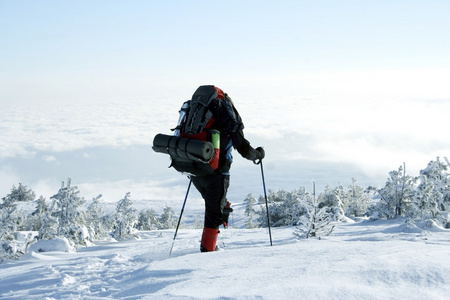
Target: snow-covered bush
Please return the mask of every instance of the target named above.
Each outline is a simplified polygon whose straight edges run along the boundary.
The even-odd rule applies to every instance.
[[[47,240],[40,240],[35,243],[29,247],[28,252],[47,252],[56,251],[67,252],[71,252],[75,250],[73,242],[69,241],[67,238],[63,237],[58,237],[60,238],[55,238]]]
[[[280,226],[289,226],[296,225],[302,215],[306,213],[304,203],[311,196],[305,191],[305,187],[301,189],[290,192],[284,190],[280,190],[276,192],[269,190],[268,196],[268,200],[270,216],[271,225],[275,227]],[[260,218],[260,223],[263,227],[267,226],[267,215],[265,210],[266,206],[261,206],[261,211],[259,212]],[[259,200],[260,203],[264,203],[265,199],[261,196]]]
[[[358,216],[365,213],[370,199],[363,191],[363,189],[353,184],[347,193],[342,186],[333,189],[328,185],[323,193],[319,195],[318,199],[314,199],[314,204],[312,204],[314,195],[309,194],[304,187],[290,192],[282,190],[275,192],[269,190],[268,200],[271,225],[275,227],[280,226],[294,226],[300,223],[305,223],[305,217],[310,218],[313,211],[311,207],[316,207],[313,215],[321,214],[334,221],[340,221],[345,219],[345,210],[350,211],[354,215]],[[267,226],[267,216],[265,206],[261,205],[260,218],[261,226]],[[260,204],[264,199],[260,197]]]

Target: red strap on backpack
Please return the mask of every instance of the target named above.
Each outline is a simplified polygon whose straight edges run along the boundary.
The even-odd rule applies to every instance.
[[[219,88],[215,86],[214,87],[216,91],[217,95],[216,99],[217,98],[222,99],[225,99],[225,96],[223,91]]]

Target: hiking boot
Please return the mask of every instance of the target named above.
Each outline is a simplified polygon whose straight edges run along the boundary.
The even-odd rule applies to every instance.
[[[216,251],[218,248],[216,244],[217,242],[218,235],[220,231],[218,229],[205,227],[203,230],[201,244],[200,248],[201,252],[205,252]]]

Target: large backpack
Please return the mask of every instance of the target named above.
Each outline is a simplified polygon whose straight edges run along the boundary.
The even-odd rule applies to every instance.
[[[215,120],[213,113],[210,109],[211,102],[215,99],[226,99],[222,90],[212,85],[198,87],[191,100],[184,103],[180,111],[180,116],[177,127],[174,130],[174,136],[157,135],[154,141],[154,145],[153,149],[158,152],[168,153],[171,157],[172,162],[170,166],[181,172],[196,176],[202,176],[214,173],[217,169],[219,165],[220,147],[220,131],[210,128]]]

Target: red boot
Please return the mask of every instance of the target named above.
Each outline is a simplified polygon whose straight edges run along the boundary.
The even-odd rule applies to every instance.
[[[217,229],[205,227],[203,230],[202,238],[201,243],[201,247],[200,245],[201,252],[205,252],[214,251],[216,250],[216,245],[219,232],[219,230]]]

